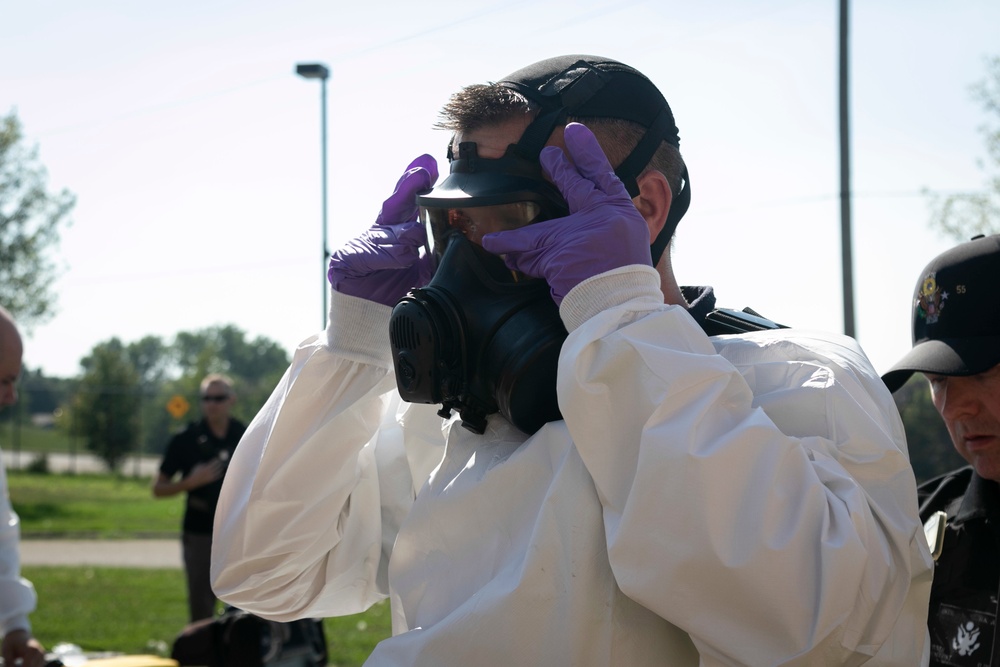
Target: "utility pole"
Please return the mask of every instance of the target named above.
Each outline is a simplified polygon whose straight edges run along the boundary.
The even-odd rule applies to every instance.
[[[850,142],[849,115],[849,0],[840,0],[839,41],[839,116],[840,138],[840,183],[843,309],[844,333],[852,337],[856,336],[854,305],[851,218]]]

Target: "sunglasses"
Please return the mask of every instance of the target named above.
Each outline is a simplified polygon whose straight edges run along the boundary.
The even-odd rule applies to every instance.
[[[227,394],[223,395],[205,395],[201,396],[201,400],[205,402],[211,402],[220,403],[226,401],[230,396]]]

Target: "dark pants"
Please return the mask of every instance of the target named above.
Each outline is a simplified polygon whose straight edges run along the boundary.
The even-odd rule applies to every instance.
[[[184,532],[182,536],[183,556],[187,579],[189,612],[191,622],[206,618],[214,617],[215,613],[216,598],[210,584],[210,571],[212,534],[197,534]]]

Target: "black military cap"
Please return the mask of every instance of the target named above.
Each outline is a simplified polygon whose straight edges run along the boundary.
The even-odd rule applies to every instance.
[[[950,376],[969,376],[988,370],[1000,362],[1000,235],[977,237],[943,253],[931,261],[921,273],[915,289],[912,320],[912,349],[882,377],[891,392],[900,388],[915,371]]]

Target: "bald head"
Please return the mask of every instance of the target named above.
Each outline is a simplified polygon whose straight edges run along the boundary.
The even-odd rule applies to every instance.
[[[13,318],[7,310],[0,306],[0,406],[12,405],[17,399],[16,384],[21,372],[21,361],[23,348],[21,338]]]

